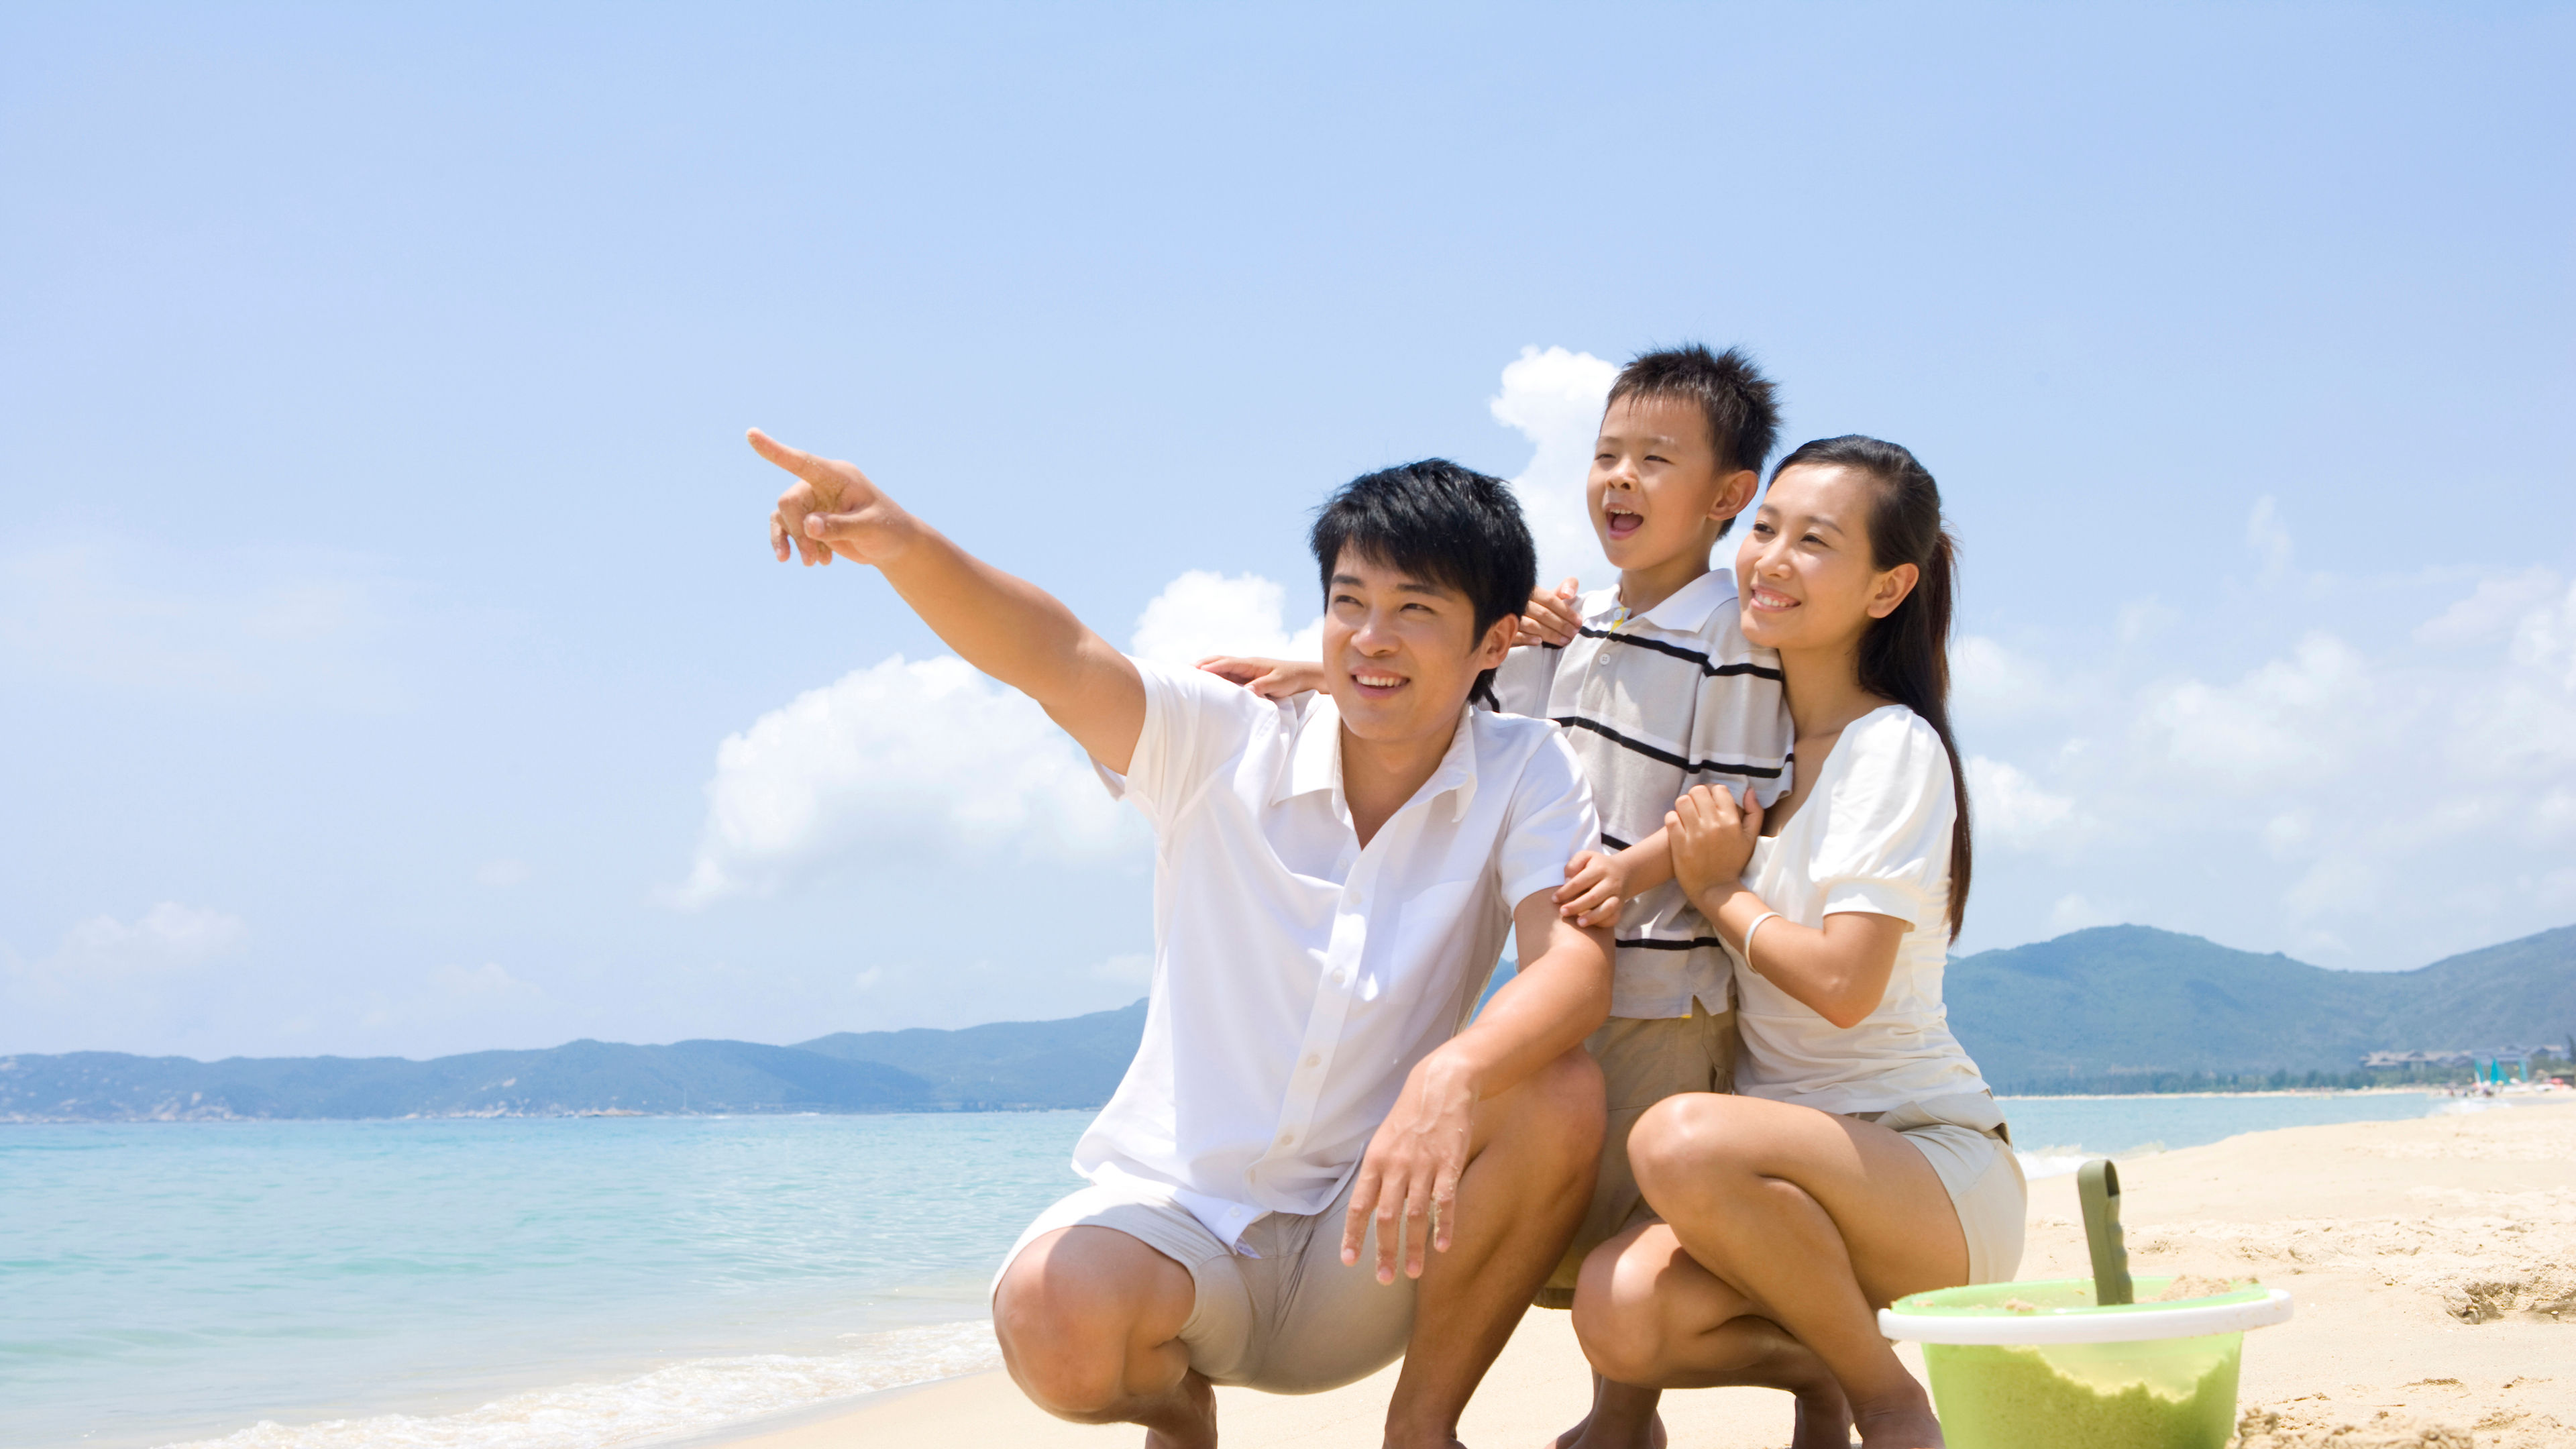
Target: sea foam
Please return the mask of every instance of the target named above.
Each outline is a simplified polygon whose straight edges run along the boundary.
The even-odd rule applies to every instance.
[[[665,1439],[842,1398],[994,1368],[1001,1362],[990,1325],[982,1321],[850,1335],[848,1352],[813,1356],[764,1354],[683,1361],[623,1381],[577,1383],[516,1393],[466,1412],[432,1416],[391,1414],[290,1425],[266,1421],[221,1437],[174,1444],[168,1449],[599,1449]]]

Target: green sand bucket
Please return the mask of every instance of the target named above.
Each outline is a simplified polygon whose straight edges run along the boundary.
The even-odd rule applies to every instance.
[[[2092,1279],[1974,1285],[1913,1295],[1878,1314],[1886,1337],[1922,1343],[1939,1420],[1952,1449],[2223,1449],[2233,1430],[2243,1331],[2286,1321],[2292,1314],[2290,1295],[2250,1284],[2218,1295],[2168,1302],[2097,1305]],[[2139,1277],[2134,1286],[2150,1299],[2170,1286],[2170,1278]]]

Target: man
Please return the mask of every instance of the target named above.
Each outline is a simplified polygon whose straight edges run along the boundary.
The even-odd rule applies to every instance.
[[[1034,1402],[1065,1419],[1143,1424],[1149,1449],[1197,1449],[1217,1443],[1213,1383],[1306,1393],[1349,1382],[1405,1357],[1384,1430],[1387,1446],[1453,1446],[1458,1414],[1572,1235],[1588,1201],[1604,1118],[1599,1073],[1580,1044],[1607,1016],[1610,980],[1607,933],[1564,920],[1553,902],[1573,855],[1597,844],[1598,826],[1581,774],[1552,724],[1467,708],[1511,647],[1535,582],[1534,552],[1516,506],[1500,482],[1436,459],[1356,479],[1327,504],[1310,539],[1326,592],[1325,692],[1275,704],[1205,673],[1124,658],[1045,592],[978,561],[897,505],[854,467],[789,449],[753,431],[754,449],[795,476],[770,521],[776,557],[867,562],[965,660],[1032,697],[1089,752],[1110,788],[1153,821],[1158,845],[1155,980],[1139,1056],[1074,1157],[1090,1185],[1044,1212],[1015,1246],[995,1284],[993,1312],[1007,1367]],[[1466,1026],[1508,928],[1517,933],[1518,975]]]

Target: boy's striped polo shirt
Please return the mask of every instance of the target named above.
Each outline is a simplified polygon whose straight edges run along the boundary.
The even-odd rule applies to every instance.
[[[1753,646],[1743,635],[1733,572],[1718,568],[1642,613],[1630,615],[1611,588],[1581,598],[1581,634],[1567,646],[1516,648],[1496,673],[1495,690],[1506,712],[1549,718],[1562,727],[1587,772],[1607,848],[1621,849],[1661,828],[1675,798],[1695,784],[1720,785],[1739,795],[1749,783],[1766,808],[1788,788],[1794,734],[1776,653]],[[1728,1009],[1731,966],[1725,949],[1675,881],[1628,901],[1619,919],[1612,1016],[1656,1019],[1688,1015],[1695,997],[1712,1015]]]

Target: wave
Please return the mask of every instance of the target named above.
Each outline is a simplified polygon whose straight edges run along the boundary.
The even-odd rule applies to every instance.
[[[606,1449],[705,1430],[817,1403],[999,1367],[1000,1358],[989,1322],[980,1321],[856,1335],[848,1352],[816,1356],[766,1354],[684,1361],[615,1383],[580,1383],[516,1393],[466,1412],[431,1416],[392,1414],[291,1425],[265,1421],[225,1436],[170,1445],[165,1449]]]

